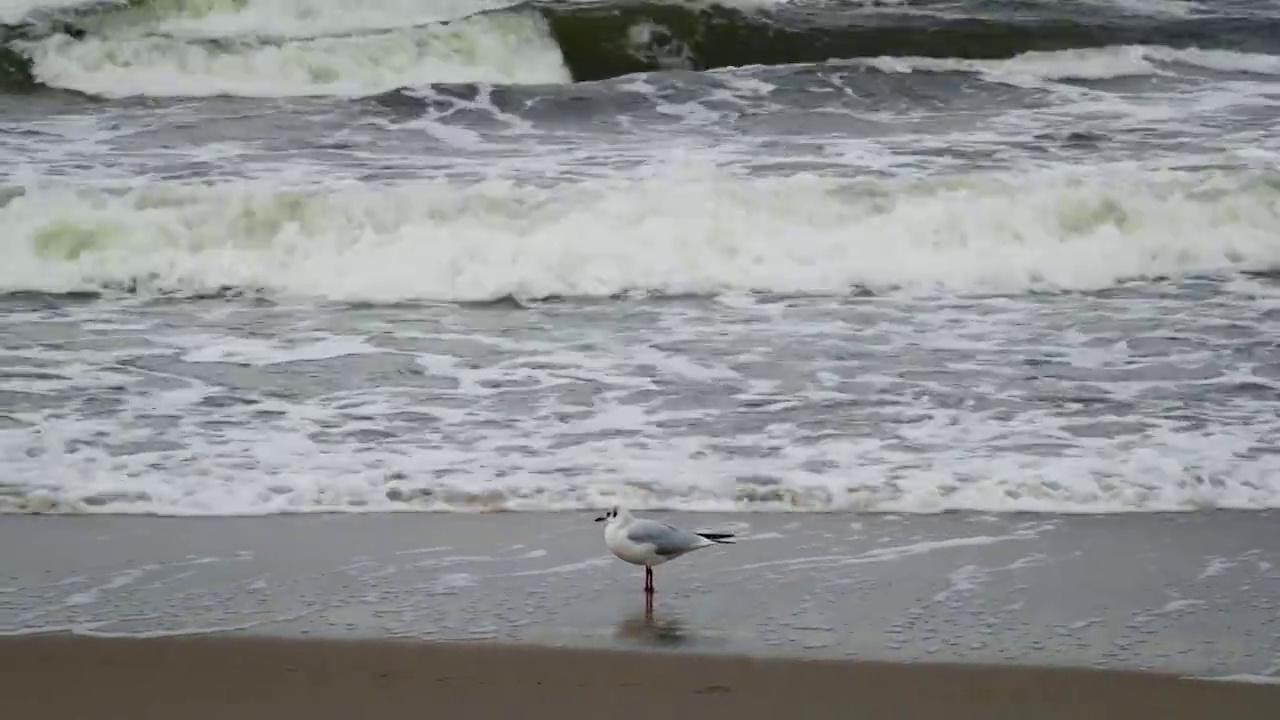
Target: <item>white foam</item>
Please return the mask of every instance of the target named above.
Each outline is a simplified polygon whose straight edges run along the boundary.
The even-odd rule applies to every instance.
[[[1047,81],[1074,80],[1099,80],[1123,77],[1166,74],[1154,63],[1159,62],[1181,63],[1212,70],[1261,74],[1280,74],[1280,56],[1223,50],[1137,45],[1125,45],[1050,51],[1029,51],[1008,59],[982,60],[904,56],[896,57],[886,56],[850,62],[870,65],[886,72],[973,72],[993,81],[1024,85]]]
[[[79,40],[59,34],[38,41],[17,43],[33,60],[33,76],[47,85],[108,97],[147,96],[203,96],[225,94],[246,96],[367,95],[402,87],[453,82],[525,83],[558,83],[570,80],[560,52],[542,17],[533,12],[470,17],[453,23],[396,29],[377,33],[275,42],[238,42],[232,45],[201,43],[163,36],[137,33],[92,35]]]
[[[720,452],[721,438],[680,430],[680,422],[706,424],[720,414],[715,408],[686,411],[620,405],[613,398],[632,390],[608,390],[588,413],[560,414],[548,392],[530,420],[511,419],[507,402],[492,389],[484,396],[462,385],[425,394],[399,386],[287,402],[259,398],[251,405],[205,406],[202,392],[143,389],[111,415],[26,412],[15,416],[33,425],[0,429],[0,456],[10,493],[0,494],[0,511],[155,513],[174,516],[336,512],[555,510],[600,507],[619,499],[633,506],[728,511],[846,510],[923,513],[957,510],[1090,513],[1183,511],[1212,507],[1251,509],[1280,507],[1280,458],[1246,453],[1275,430],[1275,422],[1257,414],[1251,424],[1177,430],[1174,418],[1152,431],[1068,446],[1051,455],[1021,451],[1018,447],[1060,439],[1073,417],[930,410],[939,420],[917,431],[929,441],[929,452],[903,448],[915,435],[904,431],[889,439],[814,435],[783,421],[763,433],[739,433],[733,443],[768,451],[760,456]],[[877,562],[945,546],[922,544],[873,550],[857,558],[805,558],[815,563]],[[439,419],[400,437],[361,439],[355,433],[393,428],[400,412]],[[114,453],[111,448],[132,443],[143,449]],[[168,427],[149,421],[148,417],[176,418]],[[624,364],[619,350],[601,349]],[[980,536],[966,543],[1004,541]],[[531,348],[529,362],[546,359]],[[539,380],[556,382],[553,370]],[[762,475],[773,484],[753,484]],[[449,565],[449,558],[425,564]]]
[[[586,560],[559,565],[547,568],[513,572],[505,574],[506,577],[520,577],[555,574],[574,573],[603,566],[610,564],[610,558],[594,558]],[[502,577],[502,574],[495,577]]]
[[[716,422],[716,408],[673,410],[610,399],[634,392],[635,383],[614,384],[632,362],[665,376],[674,368],[610,345],[570,351],[561,343],[522,343],[509,346],[529,363],[478,369],[467,363],[433,365],[432,375],[458,379],[454,390],[421,395],[394,388],[328,397],[323,402],[215,410],[218,428],[164,432],[190,449],[115,458],[83,446],[74,454],[29,455],[29,431],[9,432],[14,482],[26,486],[53,485],[59,498],[118,490],[147,500],[112,503],[123,512],[145,512],[144,507],[175,514],[396,510],[558,509],[599,506],[621,496],[631,505],[709,509],[848,509],[935,512],[950,509],[1111,512],[1274,507],[1280,500],[1277,457],[1249,451],[1274,433],[1275,423],[1261,406],[1248,422],[1240,420],[1187,429],[1177,419],[1146,418],[1151,430],[1071,443],[1068,429],[1079,419],[1038,410],[1012,415],[931,408],[921,416],[908,408],[892,439],[848,435],[814,436],[780,418],[758,433],[737,431],[732,443],[766,451],[765,456],[725,454],[714,448],[725,441],[679,428]],[[309,437],[313,428],[380,429],[385,421],[357,420],[344,414],[389,419],[404,411],[438,416],[441,429],[391,442],[324,444]],[[114,418],[44,421],[49,446],[92,437],[109,427],[120,441],[157,434],[150,426],[137,434]],[[584,376],[610,388],[586,415],[556,417],[553,388],[567,377]],[[551,405],[532,420],[511,422],[501,388],[516,379]],[[139,398],[139,411],[185,413],[195,425],[208,411],[192,413],[190,392]],[[908,334],[938,336],[949,321],[940,316],[933,330],[914,324]],[[974,336],[1003,337],[1000,321],[973,329]],[[1018,449],[1047,442],[1064,446],[1050,455]],[[808,325],[793,337],[849,331]],[[796,400],[820,404],[820,390],[801,392]],[[703,321],[699,337],[724,331]],[[774,485],[754,485],[743,478],[772,477]],[[436,334],[431,339],[446,343],[470,337]],[[731,387],[738,383],[724,373],[712,381]],[[263,424],[259,412],[278,413],[278,420]],[[634,382],[653,371],[630,370]],[[769,326],[779,333],[786,318]],[[880,383],[864,373],[859,382]]]
[[[190,39],[238,37],[314,38],[325,35],[355,34],[372,30],[387,30],[456,19],[479,12],[517,4],[512,0],[152,0],[142,7],[112,14],[103,24],[109,28],[122,30],[144,27],[152,32]]]
[[[1009,535],[960,537],[933,541],[922,541],[905,545],[878,548],[866,551],[857,555],[838,555],[804,556],[780,560],[765,561],[737,566],[735,570],[758,570],[771,567],[777,567],[793,570],[817,567],[832,567],[887,562],[896,562],[904,558],[960,547],[969,547],[989,545],[1015,540],[1022,540],[1034,537],[1034,533],[1014,533]]]
[[[1263,54],[1214,49],[1186,48],[1150,47],[1144,50],[1150,57],[1171,62],[1179,62],[1208,69],[1230,72],[1244,72],[1271,75],[1280,75],[1280,56]]]
[[[1203,3],[1186,0],[1086,0],[1086,3],[1110,10],[1114,10],[1119,7],[1133,14],[1151,16],[1189,17],[1194,13],[1204,11],[1205,7]],[[1057,0],[1042,0],[1045,4],[1054,5],[1058,4]]]
[[[1210,677],[1205,679],[1226,682],[1235,682],[1255,684],[1275,684],[1280,685],[1280,676],[1241,673],[1237,674]]]
[[[74,291],[137,283],[139,292],[192,292],[234,287],[309,298],[380,301],[416,299],[472,301],[503,297],[604,296],[635,290],[682,294],[764,291],[841,295],[854,285],[904,292],[1016,292],[1034,288],[1097,289],[1128,279],[1272,268],[1280,264],[1278,191],[1263,179],[1207,173],[1165,173],[1118,169],[975,176],[937,181],[845,181],[809,175],[757,179],[684,166],[648,168],[636,176],[544,188],[499,181],[459,184],[441,181],[382,188],[284,191],[254,183],[197,187],[153,185],[116,194],[51,186],[31,189],[0,208],[10,247],[0,274],[0,290]]]
[[[362,339],[324,335],[301,338],[292,338],[289,343],[257,338],[240,338],[206,334],[167,335],[157,340],[166,344],[173,344],[188,350],[182,357],[183,361],[195,363],[234,363],[262,366],[301,361],[318,360],[344,356],[368,354],[379,351]]]

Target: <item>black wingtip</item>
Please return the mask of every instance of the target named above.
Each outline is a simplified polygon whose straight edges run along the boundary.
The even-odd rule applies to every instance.
[[[699,536],[717,543],[726,544],[734,544],[734,542],[729,539],[734,537],[734,533],[697,533]]]

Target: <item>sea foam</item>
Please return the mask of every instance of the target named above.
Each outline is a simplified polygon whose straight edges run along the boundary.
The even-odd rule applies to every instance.
[[[843,294],[855,288],[904,293],[1019,293],[1031,290],[1095,290],[1131,280],[1271,270],[1280,263],[1280,192],[1266,175],[1131,170],[981,174],[941,179],[847,181],[816,175],[753,178],[714,169],[662,166],[625,176],[545,187],[505,181],[431,181],[373,188],[283,189],[252,182],[201,186],[146,184],[117,192],[45,184],[12,196],[0,209],[6,233],[6,262],[0,270],[0,290],[65,292],[126,289],[140,293],[203,293],[231,288],[277,296],[349,301],[486,301],[504,297],[611,296],[628,292],[707,295],[735,292]]]

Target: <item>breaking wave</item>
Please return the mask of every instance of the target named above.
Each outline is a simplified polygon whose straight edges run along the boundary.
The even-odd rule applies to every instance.
[[[1128,45],[1263,52],[1280,47],[1280,18],[1242,14],[1142,14],[1099,4],[1090,16],[1073,15],[1048,3],[1025,13],[955,15],[939,5],[908,6],[679,2],[529,2],[513,5],[397,0],[355,10],[341,0],[295,0],[289,3],[263,3],[250,0],[151,1],[22,6],[1,15],[0,87],[12,91],[47,86],[107,97],[211,95],[367,95],[398,88],[444,83],[538,84],[601,80],[638,72],[671,69],[694,70],[892,56],[986,60],[1010,58],[1024,53]]]
[[[196,294],[238,292],[344,301],[488,301],[501,298],[606,297],[627,293],[712,295],[739,292],[842,294],[858,288],[881,292],[1010,292],[1100,289],[1128,280],[1272,270],[1280,266],[1280,179],[1258,174],[1125,172],[1079,175],[1062,172],[939,179],[846,181],[809,175],[757,179],[701,169],[682,168],[546,188],[495,180],[465,185],[441,180],[387,188],[298,191],[253,184],[153,186],[115,192],[57,187],[10,188],[0,211],[5,231],[0,291]]]

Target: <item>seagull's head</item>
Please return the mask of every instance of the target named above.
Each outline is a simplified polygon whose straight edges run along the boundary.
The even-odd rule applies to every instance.
[[[596,518],[594,522],[616,522],[625,519],[626,515],[626,510],[619,505],[614,505],[601,516]]]

